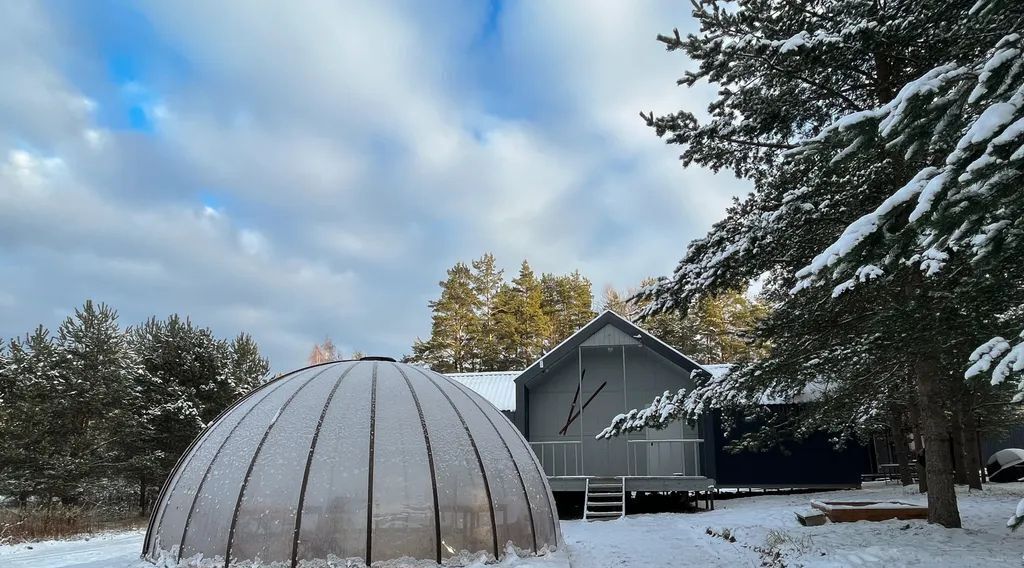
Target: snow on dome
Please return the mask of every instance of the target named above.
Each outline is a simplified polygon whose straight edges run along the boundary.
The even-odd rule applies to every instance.
[[[272,381],[244,397],[214,421],[187,450],[168,479],[150,521],[143,552],[145,559],[165,564],[315,566],[330,558],[377,562],[407,557],[438,562],[467,553],[485,553],[501,559],[510,544],[527,553],[557,548],[561,538],[549,486],[532,450],[513,425],[494,407],[470,389],[435,372],[393,361],[332,362],[295,371]]]

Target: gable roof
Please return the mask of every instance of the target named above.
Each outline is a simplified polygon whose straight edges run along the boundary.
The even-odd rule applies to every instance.
[[[446,376],[460,383],[474,391],[502,411],[512,411],[516,410],[515,379],[522,371],[515,371],[478,372],[456,373],[447,373]]]
[[[703,368],[691,359],[643,329],[611,310],[606,310],[548,352],[522,372],[515,380],[515,384],[526,384],[545,371],[545,366],[550,368],[556,363],[573,352],[597,332],[607,326],[611,326],[628,335],[642,345],[646,346],[674,364],[689,372]]]

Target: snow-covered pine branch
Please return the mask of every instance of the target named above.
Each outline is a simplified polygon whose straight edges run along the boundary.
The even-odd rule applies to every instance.
[[[940,277],[951,256],[957,256],[975,265],[1020,262],[1012,251],[1020,251],[1024,242],[1024,38],[1019,33],[1002,36],[982,57],[965,64],[950,63],[938,66],[903,87],[895,98],[881,107],[847,115],[804,143],[793,155],[796,159],[817,153],[835,153],[832,162],[841,166],[851,147],[869,143],[903,152],[908,164],[921,164],[915,176],[873,210],[849,225],[835,241],[798,272],[794,293],[822,281],[841,280],[833,293],[840,294],[867,278],[872,279],[905,264],[916,268],[929,277]],[[979,347],[971,357],[967,378],[991,371],[991,383],[998,384],[1024,369],[1024,345],[997,337]],[[1016,401],[1024,400],[1024,379],[1020,380]],[[907,225],[895,234],[888,234],[888,227]]]
[[[672,394],[669,390],[656,397],[648,407],[641,409],[633,409],[624,414],[620,414],[613,418],[612,422],[594,438],[598,439],[609,439],[626,433],[641,431],[648,428],[653,429],[660,429],[675,421],[679,420],[685,413],[685,406],[686,392],[683,388]]]
[[[840,150],[834,161],[842,161],[847,147],[872,140],[891,149],[904,150],[909,160],[926,151],[940,155],[937,165],[924,165],[912,179],[871,212],[851,224],[836,241],[797,273],[799,289],[831,275],[826,271],[854,272],[861,264],[849,261],[861,250],[860,245],[901,214],[918,230],[937,231],[932,236],[914,241],[919,256],[933,250],[970,255],[976,261],[1005,240],[1020,240],[1024,187],[1020,183],[1024,159],[1024,42],[1018,33],[1003,37],[983,58],[968,65],[943,64],[904,86],[894,100],[879,108],[848,115],[805,142],[795,155]],[[889,262],[914,262],[913,255],[890,258]],[[954,217],[960,222],[951,226],[948,217]],[[908,216],[903,206],[914,206]]]
[[[970,379],[982,374],[990,372],[991,384],[998,385],[1010,378],[1014,374],[1018,375],[1017,392],[1011,401],[1016,403],[1024,401],[1024,344],[1024,332],[1020,333],[1014,343],[1001,337],[996,337],[978,347],[970,356],[971,365],[965,373],[965,378]]]

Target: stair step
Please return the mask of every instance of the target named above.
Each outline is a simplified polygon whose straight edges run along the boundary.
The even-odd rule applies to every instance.
[[[621,508],[622,506],[622,501],[609,501],[603,502],[591,501],[588,506],[595,507],[593,506],[604,507],[613,506]]]
[[[611,488],[616,489],[621,489],[622,485],[619,483],[600,484],[596,483],[590,483],[588,487],[592,490],[597,489],[607,489]]]
[[[620,517],[622,516],[621,512],[603,511],[587,511],[587,518],[594,517]]]
[[[592,499],[596,497],[620,497],[623,495],[621,491],[619,492],[607,492],[597,493],[591,492],[588,496]]]

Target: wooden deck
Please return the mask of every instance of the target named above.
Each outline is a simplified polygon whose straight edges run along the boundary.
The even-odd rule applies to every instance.
[[[708,491],[714,488],[715,480],[711,478],[683,476],[616,476],[615,479],[625,479],[625,491]],[[560,492],[585,491],[588,479],[608,479],[608,476],[549,476],[548,480],[553,492]]]

